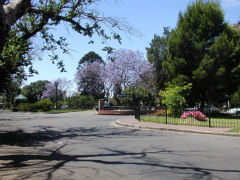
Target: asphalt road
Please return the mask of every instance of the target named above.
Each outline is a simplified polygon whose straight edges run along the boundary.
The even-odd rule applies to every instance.
[[[231,137],[160,131],[133,129],[114,125],[115,120],[125,117],[123,116],[99,116],[93,111],[58,114],[24,113],[13,113],[0,111],[0,180],[11,179],[26,179],[41,180],[45,179],[64,180],[80,180],[84,179],[89,180],[116,180],[120,179],[133,180],[176,180],[174,179],[194,180],[198,179],[205,180],[240,180],[240,137]]]

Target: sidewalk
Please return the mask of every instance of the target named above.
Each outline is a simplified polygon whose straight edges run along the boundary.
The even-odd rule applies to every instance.
[[[196,133],[205,134],[220,135],[229,136],[233,136],[240,137],[240,134],[234,133],[227,133],[226,131],[230,130],[232,128],[214,128],[204,127],[190,126],[172,125],[162,124],[146,122],[140,122],[133,117],[129,117],[129,118],[120,119],[115,122],[116,124],[129,127],[139,128],[157,130],[174,131],[181,132]]]

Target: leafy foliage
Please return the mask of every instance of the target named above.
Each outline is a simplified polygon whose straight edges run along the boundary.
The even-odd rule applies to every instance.
[[[240,51],[239,42],[240,37],[238,32],[228,26],[224,19],[224,13],[218,2],[214,1],[209,1],[198,0],[188,5],[186,12],[179,14],[177,26],[172,32],[168,42],[169,58],[165,65],[166,69],[171,81],[170,84],[181,85],[185,83],[193,83],[191,94],[187,100],[190,105],[200,101],[202,106],[206,102],[213,102],[218,103],[226,101],[226,97],[236,90],[231,84],[239,84],[239,79],[236,74],[239,70],[239,55]]]
[[[28,101],[32,103],[37,102],[43,95],[43,93],[46,89],[46,84],[51,82],[45,80],[43,81],[41,80],[38,81],[30,83],[30,85],[24,86],[22,90],[23,94],[27,97]]]
[[[0,66],[0,73],[1,77],[0,84],[0,93],[7,87],[7,83],[11,81],[17,77],[21,80],[27,77],[24,71],[24,67],[29,67],[30,73],[37,73],[32,67],[32,54],[34,46],[32,43],[34,38],[38,37],[38,45],[42,51],[47,51],[52,62],[57,64],[58,68],[63,72],[65,71],[63,60],[59,56],[60,51],[65,54],[69,53],[67,39],[62,35],[56,35],[52,29],[56,27],[63,27],[63,22],[67,24],[76,32],[83,36],[87,36],[90,40],[89,43],[93,43],[92,38],[96,35],[102,37],[103,41],[114,39],[121,42],[120,31],[124,31],[133,34],[138,34],[136,30],[121,19],[120,18],[106,17],[95,8],[99,0],[90,0],[54,0],[46,1],[38,0],[34,1],[26,0],[17,0],[19,1],[9,0],[0,4]],[[7,7],[9,13],[5,15],[3,9]]]
[[[159,111],[158,109],[156,113],[153,114],[156,116],[166,116],[166,109],[160,109]]]
[[[17,107],[19,111],[26,111],[24,112],[29,111],[30,111],[30,104],[28,103],[23,102],[19,103]]]
[[[85,95],[77,95],[67,98],[67,101],[68,107],[75,108],[81,108],[85,109],[92,108],[96,105],[96,101],[93,96],[87,95],[89,96]]]
[[[48,111],[52,108],[53,104],[51,100],[47,99],[42,99],[38,102],[37,102],[31,106],[35,106],[36,107],[31,107],[34,109],[46,111]]]
[[[169,36],[170,36],[170,32],[169,28],[166,28],[165,26],[164,31],[162,36],[154,35],[154,37],[151,42],[149,48],[146,48],[147,52],[147,58],[150,63],[152,63],[155,69],[155,75],[156,73],[155,80],[155,85],[157,86],[157,90],[163,90],[165,87],[165,83],[167,80],[167,76],[165,70],[163,66],[163,62],[167,60],[168,54],[168,48],[167,44]]]
[[[5,104],[6,104],[8,108],[11,108],[9,107],[15,103],[15,102],[14,98],[19,94],[21,90],[20,91],[19,85],[18,83],[14,81],[11,81],[7,83],[7,87],[6,87],[4,92],[3,95],[3,102],[5,102]]]
[[[2,52],[0,56],[0,77],[1,75],[0,82],[0,93],[7,89],[9,83],[10,85],[12,81],[13,81],[19,84],[20,85],[22,81],[23,80],[27,78],[27,75],[24,68],[28,67],[29,69],[30,74],[36,73],[32,66],[31,59],[32,61],[31,51],[32,53],[31,47],[32,49],[31,43],[29,40],[25,40],[21,39],[20,34],[16,27],[13,27],[11,32],[9,34]]]
[[[23,102],[18,104],[17,109],[17,110],[22,111],[27,111],[36,112],[40,110],[41,111],[48,111],[53,107],[53,103],[48,99],[43,99],[39,101],[34,103],[25,103]]]
[[[235,107],[240,106],[240,88],[238,88],[238,91],[237,91],[232,95],[230,100],[231,106]]]
[[[78,69],[82,66],[87,65],[85,64],[93,63],[97,61],[101,64],[105,64],[105,63],[102,58],[101,56],[96,53],[92,51],[90,51],[90,52],[86,54],[81,58],[79,62]]]
[[[189,93],[190,90],[192,86],[192,84],[187,84],[187,85],[180,87],[182,86],[167,87],[165,91],[160,91],[159,95],[163,97],[162,103],[167,106],[168,109],[170,114],[174,116],[179,116],[181,113],[181,107],[186,104],[186,100],[185,98]]]
[[[141,102],[143,106],[154,106],[155,104],[155,98],[156,98],[154,94],[149,89],[142,87],[134,88],[136,87],[129,87],[123,91],[123,94],[127,94],[127,98],[120,98],[121,104],[128,106],[132,106],[136,105],[132,103],[136,102]]]

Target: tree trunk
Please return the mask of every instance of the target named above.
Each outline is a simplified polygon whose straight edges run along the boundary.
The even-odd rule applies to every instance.
[[[19,19],[29,11],[31,7],[31,0],[13,0],[6,4],[3,3],[3,0],[0,0],[0,55],[2,51],[6,41],[6,39],[11,28],[11,26],[15,24],[18,19]]]
[[[1,0],[0,3],[0,55],[2,51],[4,46],[6,37],[9,31],[9,26],[6,26],[5,21],[5,17],[6,17],[3,6],[3,2]]]
[[[202,89],[200,96],[201,100],[200,98],[200,109],[203,110],[206,102],[207,100],[206,96],[206,92],[203,90]]]

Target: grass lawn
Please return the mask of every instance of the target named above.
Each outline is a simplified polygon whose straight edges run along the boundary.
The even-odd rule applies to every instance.
[[[51,110],[46,112],[46,111],[43,113],[54,114],[64,113],[73,112],[86,111],[90,111],[94,109],[64,109],[66,110],[58,109],[57,110],[55,109]]]
[[[240,117],[222,116],[224,117],[216,117],[210,118],[211,127],[235,127],[240,126]],[[177,125],[182,125],[197,126],[201,126],[208,127],[209,125],[209,120],[205,121],[200,121],[196,120],[193,118],[187,118],[185,119],[170,117],[167,118],[167,122],[168,124]],[[166,122],[166,117],[164,116],[141,116],[141,121],[145,122],[149,122],[165,124]]]
[[[240,126],[236,127],[226,132],[233,133],[239,133],[240,135]]]

